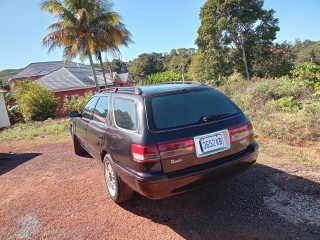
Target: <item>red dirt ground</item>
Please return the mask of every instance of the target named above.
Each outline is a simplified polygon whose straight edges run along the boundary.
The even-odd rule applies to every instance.
[[[136,194],[131,201],[118,205],[112,202],[106,192],[102,167],[97,161],[87,156],[80,157],[74,154],[70,144],[51,144],[30,147],[24,146],[8,147],[8,145],[0,145],[0,239],[241,239],[320,239],[320,219],[315,215],[303,215],[299,223],[299,216],[290,218],[271,209],[267,205],[278,193],[283,197],[278,201],[285,207],[291,204],[290,199],[283,199],[286,195],[281,195],[285,190],[290,195],[298,192],[304,196],[311,196],[312,202],[302,199],[307,204],[315,204],[315,210],[320,197],[320,183],[303,178],[295,177],[291,174],[262,164],[258,164],[250,170],[229,180],[213,185],[209,187],[163,200],[153,201]]]

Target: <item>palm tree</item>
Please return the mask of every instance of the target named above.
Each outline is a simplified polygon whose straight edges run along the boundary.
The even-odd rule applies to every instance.
[[[130,32],[125,28],[124,24],[120,23],[120,22],[121,17],[119,15],[119,23],[115,26],[111,23],[106,23],[110,25],[105,27],[107,28],[106,33],[107,31],[110,37],[105,39],[101,39],[103,40],[102,42],[100,38],[96,40],[96,48],[94,52],[95,55],[97,60],[99,61],[105,83],[105,87],[107,87],[107,83],[105,74],[105,70],[102,59],[102,54],[103,52],[111,54],[114,58],[121,58],[121,53],[118,46],[122,45],[128,47],[129,43],[133,43]],[[111,77],[112,77],[112,73],[111,66],[109,66],[110,70]]]
[[[122,31],[123,24],[120,21],[121,17],[116,13],[111,10],[111,3],[97,0],[44,0],[41,4],[41,10],[48,13],[54,17],[59,19],[59,21],[49,26],[48,28],[51,32],[44,37],[42,41],[43,45],[49,47],[48,52],[50,52],[57,47],[64,47],[63,57],[68,61],[79,55],[83,58],[88,56],[96,86],[96,90],[99,91],[99,86],[93,62],[92,55],[97,48],[103,50],[119,46],[119,35],[115,33],[115,29]]]

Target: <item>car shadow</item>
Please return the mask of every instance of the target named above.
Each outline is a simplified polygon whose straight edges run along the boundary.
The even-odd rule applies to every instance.
[[[87,151],[83,151],[82,153],[76,155],[82,158],[84,158],[90,160],[94,160],[94,159]]]
[[[0,176],[12,170],[18,166],[38,156],[42,155],[42,153],[0,153]]]
[[[170,228],[185,239],[294,239],[320,239],[320,183],[287,173],[283,171],[260,164],[256,165],[246,172],[224,181],[216,183],[208,187],[162,200],[150,200],[138,194],[131,200],[122,204],[121,207],[133,213]]]

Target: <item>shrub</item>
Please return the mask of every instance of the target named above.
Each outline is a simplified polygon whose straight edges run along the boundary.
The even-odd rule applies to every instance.
[[[276,100],[275,101],[275,106],[280,110],[282,110],[286,112],[294,110],[297,110],[301,108],[301,102],[296,101],[294,97],[292,96],[288,96],[290,97],[283,97]]]
[[[302,110],[302,111],[307,114],[318,116],[319,119],[320,117],[320,102],[310,102],[312,103],[304,104]]]
[[[168,72],[164,72],[148,75],[144,82],[142,83],[145,84],[154,84],[166,82],[181,81],[182,81],[182,77],[180,73],[176,73],[171,71],[166,71]],[[191,79],[191,77],[187,74],[185,74],[184,79],[185,77],[185,81],[190,81]]]
[[[64,112],[76,111],[81,112],[85,105],[89,100],[92,96],[93,94],[92,92],[88,92],[90,93],[86,93],[83,97],[76,96],[72,96],[70,99],[66,98],[64,102],[63,109]]]
[[[238,93],[243,93],[247,91],[247,89],[251,82],[246,80],[240,73],[234,73],[234,74],[228,77],[226,77],[222,78],[222,86],[218,88],[227,95],[230,96],[231,96]]]
[[[313,90],[320,91],[320,66],[318,66],[312,63],[308,62],[306,63],[298,64],[295,69],[291,71],[292,74],[297,77],[297,78],[300,82],[304,82],[307,86]]]
[[[8,106],[7,105],[8,114],[11,125],[13,125],[17,123],[23,123],[24,121],[23,116],[18,106],[13,104]]]
[[[45,120],[49,118],[53,118],[56,116],[56,112],[58,104],[58,101],[50,90],[42,86],[38,83],[34,81],[24,81],[19,83],[15,89],[14,92],[17,104],[25,120],[41,121]]]
[[[255,86],[251,89],[251,93],[253,94],[255,98],[260,98],[264,103],[272,99],[276,100],[281,98],[288,97],[293,97],[297,99],[306,91],[305,87],[300,83],[292,80],[287,77],[283,77],[278,79],[272,80],[264,80],[255,84]]]

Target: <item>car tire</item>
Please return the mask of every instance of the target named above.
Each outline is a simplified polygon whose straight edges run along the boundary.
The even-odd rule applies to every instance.
[[[110,155],[106,154],[104,158],[104,171],[105,181],[109,195],[114,202],[119,203],[124,202],[132,198],[133,194],[134,193],[132,189],[124,183],[118,175],[114,167],[114,165]]]

